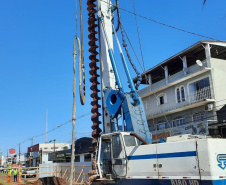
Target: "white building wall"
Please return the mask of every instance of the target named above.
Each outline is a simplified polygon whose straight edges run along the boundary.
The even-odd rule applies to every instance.
[[[39,150],[42,150],[44,152],[53,152],[54,150],[54,142],[50,143],[40,143],[39,146]],[[55,143],[55,151],[59,151],[64,150],[64,147],[67,147],[68,150],[70,146],[69,143]]]
[[[26,159],[25,161],[25,157],[23,153],[22,155],[19,156],[18,154],[16,157],[16,162],[17,164],[20,160],[20,163],[25,163]]]
[[[191,93],[190,95],[188,84],[198,79],[201,79],[205,77],[210,77],[210,72],[208,71],[200,75],[194,77],[188,80],[182,82],[158,92],[142,99],[145,109],[145,112],[148,119],[152,117],[154,115],[160,114],[169,111],[174,110],[179,108],[184,107],[191,104],[192,102],[190,101]],[[180,87],[183,86],[185,91],[185,101],[178,103],[177,104],[176,97],[176,93],[175,91],[177,87]],[[164,104],[160,105],[157,104],[157,99],[160,94],[165,94],[166,96],[166,101],[168,101]],[[147,104],[147,106],[145,106],[146,102]]]
[[[211,62],[212,71],[212,75],[214,91],[216,102],[216,109],[219,110],[226,102],[226,67],[226,61],[224,60],[219,59],[211,58],[210,62]]]
[[[53,163],[53,161],[48,161],[48,153],[43,153],[42,156],[42,164]]]

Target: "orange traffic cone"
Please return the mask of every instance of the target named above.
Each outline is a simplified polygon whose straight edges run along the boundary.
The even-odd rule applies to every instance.
[[[7,183],[10,182],[10,176],[7,176]]]

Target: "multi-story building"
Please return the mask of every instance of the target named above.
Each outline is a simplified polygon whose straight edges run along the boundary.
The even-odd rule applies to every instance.
[[[70,146],[69,143],[57,143],[53,142],[55,143],[42,143],[38,144],[28,147],[27,156],[28,161],[27,162],[27,166],[37,166],[39,164],[43,164],[50,163],[53,161],[48,161],[48,154],[52,152],[65,150],[69,149]]]
[[[92,144],[92,138],[90,137],[84,137],[77,139],[75,142],[75,151],[74,149],[75,157],[75,164],[78,165],[83,165],[83,164],[87,165],[91,165],[92,153],[93,155],[94,150]],[[65,150],[54,152],[49,154],[49,161],[53,161],[55,163],[71,162],[71,151],[72,149],[67,149],[69,150]],[[70,147],[72,148],[72,146]]]
[[[147,85],[138,92],[142,99],[144,105],[145,111],[153,141],[157,141],[161,138],[165,138],[169,136],[183,134],[204,134],[206,135],[226,137],[226,105],[225,107],[226,98],[226,42],[220,41],[201,41],[182,51],[153,67],[142,74],[142,84]],[[138,79],[134,79],[135,83]]]

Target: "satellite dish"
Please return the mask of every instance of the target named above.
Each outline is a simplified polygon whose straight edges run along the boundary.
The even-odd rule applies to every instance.
[[[197,65],[201,67],[203,66],[203,64],[200,60],[196,60]]]

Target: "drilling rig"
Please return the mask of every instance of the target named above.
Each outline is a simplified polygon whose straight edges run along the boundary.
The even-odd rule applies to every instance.
[[[139,83],[135,85],[131,77],[130,72],[117,35],[117,31],[120,27],[123,36],[123,27],[120,18],[118,1],[114,4],[109,0],[87,0],[88,20],[90,62],[89,65],[91,78],[90,78],[92,94],[91,93],[92,103],[92,133],[94,150],[92,170],[89,180],[89,184],[96,183],[94,184],[147,185],[151,184],[160,185],[215,185],[226,184],[226,141],[222,139],[207,138],[206,136],[185,135],[169,137],[165,143],[152,143],[143,105],[142,101],[137,92],[137,87]],[[119,74],[119,67],[123,66],[125,76],[129,86],[129,91],[124,90],[121,74]],[[115,55],[113,45],[113,35],[115,39],[120,52],[121,64],[115,60]],[[112,21],[117,11],[118,24],[116,29]],[[102,113],[103,131],[100,128],[100,109]],[[100,105],[101,100],[102,108]]]

